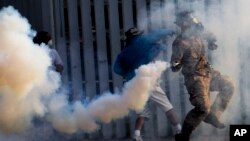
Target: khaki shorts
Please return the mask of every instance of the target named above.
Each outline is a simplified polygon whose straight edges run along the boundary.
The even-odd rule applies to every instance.
[[[138,117],[139,116],[147,118],[150,118],[152,114],[151,115],[150,106],[151,102],[155,104],[161,108],[164,112],[166,112],[172,109],[173,107],[166,95],[165,93],[160,86],[157,86],[152,93],[149,99],[149,100],[146,105],[142,111],[138,113]]]

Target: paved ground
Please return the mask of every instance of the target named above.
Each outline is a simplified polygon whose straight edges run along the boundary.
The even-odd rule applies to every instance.
[[[39,126],[39,127],[32,129],[31,129],[26,132],[22,134],[0,134],[0,141],[133,141],[130,139],[90,139],[85,139],[84,135],[82,134],[75,134],[71,135],[63,134],[59,133],[49,126]],[[198,129],[194,132],[192,137],[190,141],[229,141],[229,130],[217,130],[214,128],[208,128],[202,132]],[[170,137],[166,138],[161,138],[157,139],[149,138],[144,138],[144,141],[174,141],[174,137]]]
[[[133,141],[130,139],[95,139],[90,140],[88,139],[82,139],[74,137],[57,137],[52,135],[34,136],[25,136],[13,135],[11,136],[4,136],[0,137],[0,141]],[[219,137],[211,136],[200,136],[198,137],[192,137],[190,141],[229,141],[229,138],[226,136],[217,136]],[[144,141],[174,141],[174,138],[169,137],[169,138],[162,139],[164,138],[158,139],[144,139]]]
[[[229,141],[229,138],[227,136],[223,136],[222,138],[222,136],[218,137],[210,136],[203,136],[199,137],[193,137],[189,140],[192,141]],[[167,138],[165,139],[144,139],[144,141],[174,141],[174,138]],[[86,141],[133,141],[128,139],[118,140],[108,140],[101,139],[97,140],[83,140]]]

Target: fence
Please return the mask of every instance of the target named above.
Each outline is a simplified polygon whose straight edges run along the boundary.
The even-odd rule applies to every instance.
[[[116,0],[33,0],[1,0],[0,5],[14,5],[24,16],[28,18],[35,30],[45,30],[49,31],[53,34],[55,41],[55,46],[61,56],[65,66],[63,74],[63,82],[72,86],[72,99],[79,99],[84,97],[88,97],[92,98],[99,95],[103,92],[108,91],[113,91],[117,88],[121,88],[123,82],[122,78],[112,72],[112,65],[117,55],[122,49],[124,45],[123,39],[124,31],[133,26],[136,26],[147,31],[157,27],[168,27],[173,28],[174,12],[183,7],[191,9],[195,8],[195,0]],[[188,95],[183,83],[183,77],[179,74],[167,70],[163,75],[163,86],[177,113],[182,122],[185,115],[191,108],[188,99]],[[135,119],[135,113],[131,112],[129,116],[113,122],[109,124],[102,125],[102,129],[98,132],[90,135],[85,135],[84,138],[126,138],[133,135]],[[152,120],[149,120],[143,128],[146,138],[164,137],[172,135],[172,129],[164,114],[160,109],[153,107],[154,114]],[[204,13],[209,10],[209,6],[217,6],[217,12],[219,12],[220,0],[214,0],[208,1],[204,0],[198,3]],[[202,134],[206,134],[207,130],[213,130],[209,126],[202,124],[197,132]],[[171,50],[169,49],[162,57],[166,60],[170,59]],[[169,38],[165,43],[171,45],[173,39]],[[218,131],[212,131],[216,134],[220,134]],[[185,1],[188,3],[183,3]]]

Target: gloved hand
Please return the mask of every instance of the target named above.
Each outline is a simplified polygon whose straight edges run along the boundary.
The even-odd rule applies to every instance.
[[[176,62],[172,64],[171,65],[171,70],[174,72],[176,72],[180,70],[182,66],[182,64],[177,62]]]

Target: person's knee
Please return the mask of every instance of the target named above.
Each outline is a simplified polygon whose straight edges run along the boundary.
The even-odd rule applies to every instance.
[[[203,115],[207,115],[210,111],[211,106],[210,103],[209,98],[205,97],[197,97],[191,100],[191,104],[195,107],[194,110],[195,110],[197,114]]]
[[[210,111],[210,107],[208,108],[209,107],[202,109],[201,108],[200,113],[204,115],[208,115]]]
[[[195,111],[201,115],[204,116],[208,115],[210,112],[210,106],[207,104],[205,104],[198,107],[195,107]]]

